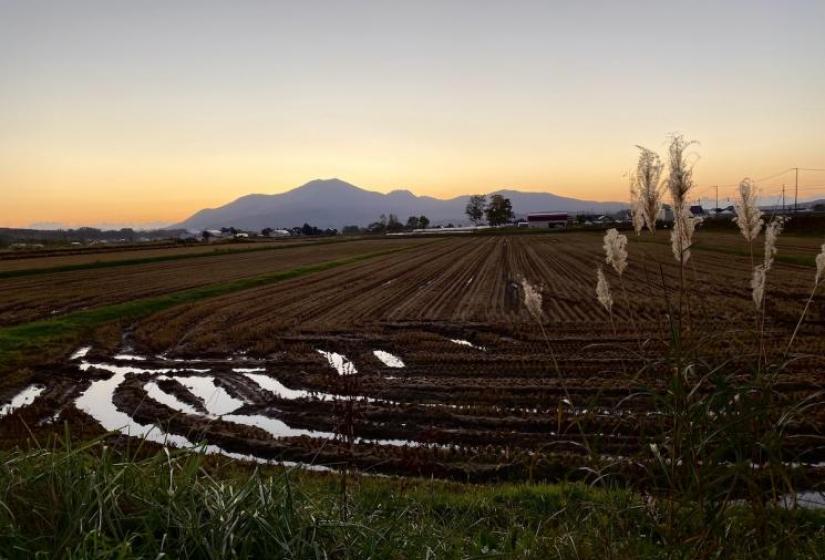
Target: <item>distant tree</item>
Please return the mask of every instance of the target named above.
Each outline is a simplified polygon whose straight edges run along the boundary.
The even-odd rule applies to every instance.
[[[317,235],[319,232],[318,228],[305,223],[301,228],[301,234],[307,236]]]
[[[201,232],[201,236],[204,241],[209,241],[209,240],[212,236],[212,235],[208,230],[204,230]]]
[[[274,231],[274,229],[270,227],[268,227],[261,230],[261,234],[266,237],[270,237]]]
[[[371,233],[384,233],[386,230],[386,225],[385,221],[379,220],[368,225],[367,231]]]
[[[418,218],[418,227],[421,229],[426,229],[429,227],[430,221],[426,216],[423,215]]]
[[[343,235],[357,235],[361,233],[360,227],[356,225],[348,225],[343,227]]]
[[[386,225],[386,230],[389,232],[398,232],[403,230],[403,224],[398,220],[397,216],[393,214],[389,214]]]
[[[817,212],[821,212],[825,211],[825,204],[821,203],[818,203],[813,206],[813,210]]]
[[[483,221],[485,213],[485,209],[487,201],[485,195],[471,195],[465,209],[465,212],[473,224],[478,225]]]
[[[406,225],[406,229],[412,230],[420,228],[419,227],[419,218],[415,216],[410,216],[407,221]]]
[[[491,196],[490,201],[485,211],[488,223],[492,226],[496,226],[505,224],[511,221],[513,217],[512,206],[510,200],[499,194],[495,194]]]

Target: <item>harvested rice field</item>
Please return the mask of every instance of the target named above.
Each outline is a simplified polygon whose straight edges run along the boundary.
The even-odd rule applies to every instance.
[[[785,237],[768,281],[765,319],[755,315],[750,286],[752,263],[748,245],[728,234],[708,234],[694,250],[683,278],[664,232],[652,240],[629,239],[629,265],[621,278],[604,268],[614,294],[611,314],[595,300],[596,268],[605,265],[601,233],[580,233],[379,239],[94,270],[81,270],[0,280],[0,322],[8,333],[32,321],[46,324],[54,311],[69,321],[78,312],[329,262],[336,264],[198,296],[87,330],[60,350],[60,358],[22,367],[7,365],[0,386],[0,445],[11,446],[32,434],[41,437],[69,426],[74,434],[89,436],[112,432],[113,441],[126,445],[140,440],[181,447],[201,444],[206,452],[251,461],[309,465],[322,469],[347,467],[374,473],[425,476],[474,481],[586,478],[595,456],[612,475],[632,480],[644,466],[633,460],[669,419],[659,405],[669,374],[656,366],[674,306],[681,305],[695,359],[749,360],[753,348],[782,353],[812,290],[816,245],[806,238]],[[775,387],[775,399],[798,399],[825,389],[825,297],[814,297]],[[798,465],[801,484],[813,484],[825,475],[825,449],[815,443],[825,420],[820,409],[788,426],[783,459]],[[523,278],[542,291],[540,314],[525,308]],[[764,320],[763,340],[752,340],[754,321]]]

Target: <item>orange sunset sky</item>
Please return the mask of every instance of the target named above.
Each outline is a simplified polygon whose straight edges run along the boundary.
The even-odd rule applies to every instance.
[[[637,143],[665,153],[666,134],[677,130],[697,140],[696,192],[710,202],[717,184],[724,202],[743,176],[758,178],[768,198],[795,181],[791,167],[800,167],[800,199],[825,195],[825,121],[825,1],[638,2],[468,1],[372,2],[2,1],[0,10],[0,227],[52,222],[69,225],[174,223],[202,208],[218,206],[246,193],[279,193],[316,178],[338,177],[362,187],[384,192],[399,188],[443,198],[506,187],[598,200],[626,200],[627,170],[634,164]]]

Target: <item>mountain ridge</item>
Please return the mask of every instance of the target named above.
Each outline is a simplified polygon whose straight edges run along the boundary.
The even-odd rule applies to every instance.
[[[346,225],[365,226],[374,221],[382,214],[396,214],[401,221],[412,215],[427,215],[433,225],[469,222],[463,211],[470,194],[444,199],[415,194],[407,189],[398,189],[385,193],[365,189],[337,178],[329,179],[316,179],[288,191],[276,194],[250,193],[221,206],[202,209],[181,222],[169,227],[197,230],[232,226],[243,229],[257,230],[267,227],[288,227],[308,223],[322,228],[333,227],[339,229]],[[501,194],[511,200],[515,215],[543,211],[573,212],[577,211],[610,212],[626,208],[627,204],[619,202],[599,202],[565,197],[545,192],[527,192],[508,188],[494,191],[489,194]]]

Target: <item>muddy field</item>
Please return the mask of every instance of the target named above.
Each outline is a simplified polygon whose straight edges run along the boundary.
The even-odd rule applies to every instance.
[[[630,242],[631,264],[621,280],[609,272],[616,302],[612,317],[594,301],[595,269],[603,260],[599,234],[562,234],[450,238],[426,243],[406,239],[406,250],[304,277],[172,308],[127,326],[114,341],[94,341],[50,367],[31,371],[30,384],[0,395],[0,440],[7,445],[30,431],[47,432],[67,421],[80,434],[98,434],[110,430],[180,446],[203,442],[207,451],[252,460],[275,460],[336,467],[345,464],[369,471],[478,480],[576,476],[586,454],[599,456],[629,477],[638,466],[619,459],[636,455],[663,421],[654,403],[667,372],[641,367],[664,348],[661,338],[680,280],[676,264],[665,242]],[[685,316],[689,318],[698,353],[746,360],[755,315],[749,287],[751,262],[745,245],[721,236],[713,241],[727,250],[696,250],[690,262]],[[779,398],[796,398],[825,388],[825,299],[816,298],[795,348],[796,360],[785,370],[777,386]],[[778,262],[769,279],[766,347],[784,347],[809,294],[814,275],[811,267]],[[794,425],[786,447],[787,460],[808,464],[808,474],[820,479],[825,452],[812,443],[825,419],[816,413]],[[538,322],[525,310],[518,281],[523,277],[543,288],[543,315]],[[344,258],[369,241],[316,248],[301,258]],[[175,274],[160,276],[145,270],[142,285],[155,278],[154,291],[179,285]],[[277,265],[271,261],[252,267],[240,255],[223,257],[243,262],[246,271]],[[196,267],[184,280],[204,274],[201,259],[180,266]],[[226,261],[226,278],[239,271]]]
[[[391,239],[319,244],[296,243],[280,246],[278,250],[243,252],[151,263],[37,274],[10,278],[0,278],[0,327],[51,317],[60,316],[73,311],[157,295],[199,286],[285,270],[330,260],[340,259],[423,243],[418,240]]]
[[[328,239],[294,238],[234,242],[199,243],[195,245],[182,245],[174,243],[155,243],[122,247],[95,247],[48,249],[25,251],[0,251],[0,274],[26,270],[35,270],[59,267],[66,267],[97,263],[110,263],[140,259],[169,258],[184,256],[215,254],[294,245],[309,244]]]

